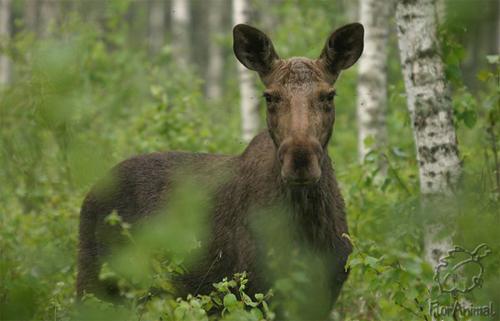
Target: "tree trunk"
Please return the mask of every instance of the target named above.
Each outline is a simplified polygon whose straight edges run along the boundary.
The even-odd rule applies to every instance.
[[[358,13],[360,9],[359,7],[360,3],[363,0],[358,1],[346,0],[341,0],[341,5],[344,10],[344,14],[348,22],[349,21],[356,21],[358,18]],[[390,0],[383,0],[384,2]]]
[[[40,7],[40,33],[43,38],[49,35],[51,31],[52,25],[57,22],[58,14],[58,6],[59,4],[57,0],[41,0]]]
[[[437,21],[438,25],[441,25],[445,23],[446,19],[446,0],[436,0],[436,13]]]
[[[266,10],[266,8],[278,8],[283,5],[282,0],[267,0],[264,2],[259,4],[257,8],[257,14],[259,15],[258,22],[261,27],[266,30],[275,30],[278,26],[279,22],[275,10]]]
[[[496,31],[495,35],[496,33],[495,39],[496,37],[496,50],[497,54],[500,54],[500,5],[497,1],[496,4]]]
[[[413,129],[419,167],[420,188],[422,196],[424,212],[438,216],[453,214],[446,205],[461,174],[461,162],[459,157],[457,140],[452,117],[452,108],[450,95],[442,61],[440,56],[437,35],[436,11],[435,0],[400,0],[397,5],[396,16],[398,28],[398,38],[409,110]],[[426,226],[425,246],[426,258],[431,264],[435,264],[442,253],[449,248],[449,239],[439,240],[437,236],[441,229],[439,223],[433,222]]]
[[[222,33],[223,13],[224,8],[227,7],[226,1],[220,0],[211,0],[207,2],[209,6],[208,11],[208,28],[210,37],[208,47],[208,54],[206,92],[207,99],[216,100],[216,101],[220,99],[222,95],[222,85],[223,63],[224,65],[222,47],[218,41]]]
[[[190,19],[190,4],[189,0],[173,0],[171,9],[172,15],[171,14],[172,32],[172,44],[173,56],[175,60],[181,68],[186,68],[190,60],[190,35],[189,31]]]
[[[10,29],[11,11],[11,0],[0,0],[0,43],[2,43],[4,48],[6,47],[10,38],[11,28]],[[0,88],[8,84],[10,81],[11,65],[9,57],[4,53],[0,51]]]
[[[37,28],[38,6],[38,1],[36,0],[25,0],[24,5],[24,20],[25,26],[29,31],[34,32],[35,32]]]
[[[242,118],[242,137],[245,142],[249,142],[259,130],[259,118],[258,101],[255,86],[254,74],[248,70],[242,65],[238,63],[239,86],[240,92],[241,120]],[[233,0],[233,24],[248,23],[250,16],[250,10],[248,0]]]
[[[153,55],[159,53],[164,44],[165,38],[165,16],[166,12],[165,0],[150,0],[149,13],[149,43],[150,51]]]
[[[364,50],[359,62],[358,101],[357,109],[358,127],[358,153],[360,162],[363,162],[366,156],[371,150],[386,146],[387,142],[386,112],[387,108],[387,67],[388,51],[387,46],[389,31],[389,14],[391,11],[392,1],[368,0],[361,0],[360,5],[360,22],[365,26]],[[366,143],[368,138],[374,139],[372,145],[368,146]]]

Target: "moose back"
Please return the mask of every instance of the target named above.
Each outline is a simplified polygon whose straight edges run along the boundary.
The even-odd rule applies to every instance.
[[[300,57],[280,59],[271,41],[264,33],[250,26],[241,24],[234,27],[234,52],[238,60],[249,69],[257,72],[265,87],[263,95],[267,106],[267,129],[255,137],[241,155],[233,156],[176,152],[155,153],[134,157],[119,164],[111,171],[112,184],[97,184],[87,195],[81,209],[77,288],[78,297],[90,292],[102,297],[116,296],[116,286],[99,280],[101,266],[116,245],[105,219],[114,210],[124,221],[133,225],[158,212],[165,206],[173,189],[183,178],[183,173],[189,172],[200,186],[211,185],[212,204],[209,210],[208,223],[209,233],[201,255],[176,282],[179,295],[205,293],[211,292],[212,284],[239,272],[247,271],[249,279],[247,290],[250,294],[265,290],[272,284],[265,272],[265,251],[259,244],[259,239],[251,226],[253,213],[278,206],[284,207],[293,227],[293,237],[315,253],[323,266],[328,290],[328,309],[333,305],[348,274],[344,266],[352,248],[346,236],[348,232],[344,204],[327,150],[335,119],[334,84],[341,71],[353,65],[362,53],[364,28],[359,23],[353,23],[340,28],[331,34],[317,60]]]

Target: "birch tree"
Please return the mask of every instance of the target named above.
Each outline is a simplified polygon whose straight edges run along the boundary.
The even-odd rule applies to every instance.
[[[239,88],[240,92],[240,103],[242,127],[242,137],[245,142],[247,142],[251,140],[259,130],[259,116],[257,96],[255,86],[254,75],[242,65],[238,63]],[[250,9],[248,0],[233,0],[233,24],[247,23],[250,19]]]
[[[151,53],[155,54],[159,52],[162,47],[163,47],[165,38],[165,15],[166,11],[165,0],[151,0],[149,8],[149,44]]]
[[[1,0],[0,3],[0,88],[8,84],[10,80],[11,65],[9,58],[6,53],[4,53],[8,42],[10,38],[11,28],[10,29],[11,9],[11,0]]]
[[[364,50],[359,62],[359,69],[357,114],[358,122],[358,153],[360,162],[364,161],[366,155],[370,152],[371,148],[366,143],[368,138],[373,139],[373,147],[377,148],[385,146],[387,142],[386,111],[387,109],[387,67],[388,51],[387,46],[389,31],[389,15],[393,2],[391,1],[369,0],[360,0],[360,21],[365,27]]]
[[[500,55],[500,4],[497,3],[497,10],[496,29],[496,49],[497,53],[499,53]]]
[[[437,24],[440,25],[444,24],[444,23],[446,19],[446,0],[436,0],[436,10]]]
[[[208,11],[208,28],[210,37],[208,47],[208,53],[206,93],[207,98],[210,99],[217,100],[221,98],[222,94],[222,78],[224,61],[223,60],[223,54],[221,46],[218,42],[218,40],[222,32],[223,11],[226,4],[224,0],[211,0],[207,2],[209,6]]]
[[[359,2],[357,1],[347,0],[343,0],[340,2],[342,7],[344,10],[344,14],[346,17],[348,21],[356,21],[358,17],[359,7],[361,0]],[[384,2],[390,0],[383,0]]]
[[[40,33],[43,37],[47,36],[50,32],[51,25],[57,21],[58,11],[58,6],[59,4],[57,0],[41,0],[40,7]]]
[[[38,6],[38,1],[36,0],[26,0],[24,3],[24,20],[25,26],[28,30],[33,32],[36,31],[37,26]]]
[[[173,0],[171,6],[171,11],[172,49],[174,58],[181,68],[186,68],[188,64],[190,55],[190,35],[189,30],[190,20],[190,4],[189,0]]]
[[[446,201],[453,193],[453,189],[461,174],[461,162],[459,156],[457,139],[453,123],[451,99],[445,75],[443,62],[439,54],[439,47],[436,30],[437,26],[435,0],[399,0],[396,12],[398,39],[409,111],[412,124],[419,168],[420,189],[423,199],[424,210],[438,216],[446,213]],[[436,263],[441,254],[450,247],[447,240],[438,240],[436,236],[441,228],[435,221],[426,226],[425,246],[426,258],[431,263]]]

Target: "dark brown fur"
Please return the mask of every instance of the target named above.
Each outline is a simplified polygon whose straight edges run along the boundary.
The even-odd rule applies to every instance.
[[[213,205],[209,212],[210,236],[202,259],[179,279],[179,293],[208,293],[212,288],[212,284],[237,272],[247,271],[249,275],[249,293],[265,290],[270,285],[262,268],[262,259],[259,255],[257,238],[251,226],[253,210],[284,206],[298,229],[294,235],[319,254],[329,273],[330,301],[335,301],[347,276],[344,267],[351,249],[348,239],[344,204],[326,148],[331,135],[334,119],[334,108],[331,99],[324,99],[341,70],[353,64],[362,51],[362,27],[356,23],[342,28],[331,36],[321,57],[317,60],[302,58],[279,60],[268,38],[253,27],[241,25],[235,27],[235,53],[243,64],[259,73],[266,87],[268,102],[268,130],[255,137],[240,156],[229,156],[174,152],[148,154],[128,159],[117,166],[112,173],[113,183],[104,188],[96,187],[86,197],[81,212],[77,291],[79,298],[86,292],[110,295],[116,289],[111,285],[102,284],[98,279],[100,264],[118,242],[104,218],[115,210],[123,220],[132,224],[143,220],[163,207],[175,183],[174,177],[181,178],[186,168],[198,183],[213,190]],[[361,29],[361,43],[339,52],[334,45],[343,47],[353,33],[358,38]],[[214,177],[222,178],[215,182]]]

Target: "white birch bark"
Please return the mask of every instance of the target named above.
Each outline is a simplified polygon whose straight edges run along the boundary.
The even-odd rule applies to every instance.
[[[446,0],[436,0],[436,9],[437,21],[438,25],[441,25],[445,23],[446,17]]]
[[[187,68],[190,58],[190,35],[189,31],[190,19],[190,4],[189,0],[173,0],[171,9],[172,37],[172,52],[175,60],[181,68]]]
[[[25,26],[28,30],[33,32],[36,31],[37,24],[38,8],[38,1],[36,0],[26,0],[24,4],[24,22]]]
[[[359,77],[357,90],[358,94],[357,110],[358,128],[358,153],[360,162],[363,162],[366,156],[372,149],[386,146],[387,140],[386,113],[387,109],[387,67],[388,51],[387,46],[389,31],[389,15],[393,2],[391,1],[369,0],[360,0],[360,22],[365,26],[364,46],[364,50],[358,64],[358,69]],[[366,140],[371,137],[373,140],[373,145],[367,147]]]
[[[278,8],[282,4],[281,0],[267,0],[264,2],[260,3],[257,9],[259,13],[261,27],[266,30],[274,30],[278,27],[278,22],[277,18],[276,11],[271,8]]]
[[[424,211],[431,211],[436,215],[447,215],[446,210],[451,210],[446,205],[453,193],[453,188],[461,175],[461,162],[459,157],[457,140],[452,117],[452,105],[447,83],[444,72],[444,66],[438,51],[439,46],[436,31],[436,11],[435,0],[399,0],[396,12],[399,45],[409,111],[411,118],[419,166],[420,189],[423,196]],[[426,229],[425,244],[426,259],[432,264],[436,264],[438,259],[444,251],[449,249],[449,239],[439,240],[436,236],[442,228],[437,224],[431,223]]]
[[[149,8],[149,42],[150,52],[154,54],[158,53],[164,45],[165,35],[165,16],[166,12],[165,0],[151,0]]]
[[[500,55],[500,4],[497,3],[497,15],[496,24],[497,29],[496,36],[496,54],[499,55]]]
[[[346,0],[342,0],[342,6],[345,10],[344,13],[348,21],[356,21],[358,17],[359,7],[361,0],[359,1]],[[381,0],[381,2],[383,2],[388,1],[390,0]]]
[[[255,136],[259,129],[259,115],[257,95],[256,93],[254,76],[253,72],[246,69],[242,64],[238,63],[239,86],[240,92],[240,102],[242,126],[242,139],[246,142],[248,142]],[[248,23],[250,16],[250,12],[248,0],[233,0],[233,24]]]
[[[49,35],[51,31],[52,25],[57,22],[58,11],[58,7],[59,3],[57,0],[41,0],[40,7],[40,33],[43,38]]]
[[[11,28],[10,29],[11,7],[11,0],[0,0],[0,41],[3,45],[3,48],[7,44],[10,38]],[[8,56],[4,53],[0,52],[0,88],[8,84],[10,80],[11,66],[10,60]]]
[[[222,95],[222,83],[223,65],[224,65],[222,48],[218,41],[222,31],[222,23],[224,6],[226,1],[222,0],[210,0],[208,3],[208,26],[210,38],[209,40],[208,51],[206,94],[207,99],[218,101]]]

